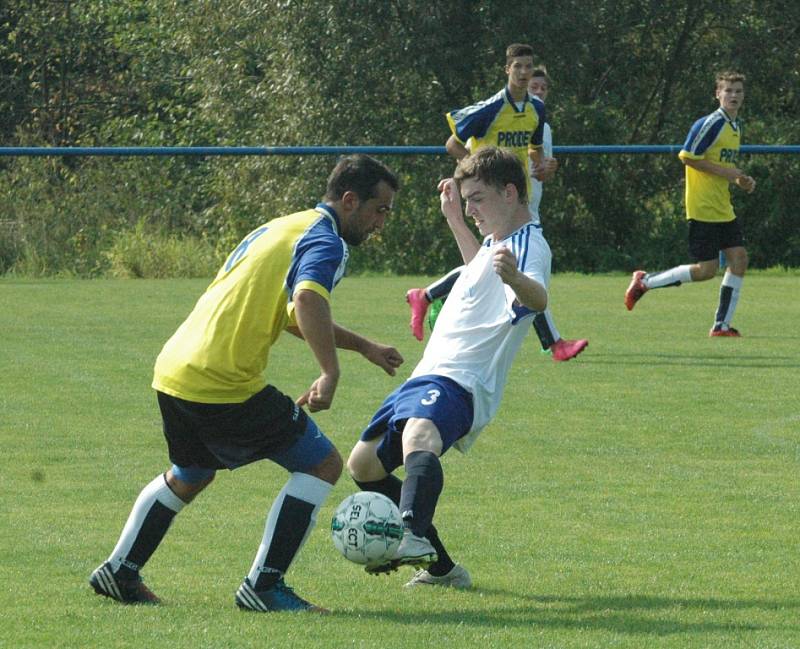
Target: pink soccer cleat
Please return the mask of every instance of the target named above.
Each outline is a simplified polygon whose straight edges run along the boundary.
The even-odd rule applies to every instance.
[[[625,294],[625,305],[630,312],[634,307],[636,303],[644,294],[648,289],[642,280],[646,274],[646,272],[641,270],[636,270],[633,274],[630,284]]]
[[[424,337],[423,326],[425,318],[430,302],[426,294],[424,289],[418,288],[408,290],[406,294],[406,300],[411,308],[411,314],[410,327],[415,338],[422,342]]]
[[[740,332],[736,329],[732,327],[725,325],[721,324],[717,324],[710,330],[709,335],[711,337],[741,337]]]
[[[560,339],[549,348],[552,353],[552,357],[554,361],[567,361],[575,357],[583,351],[588,345],[588,340],[584,339],[574,340],[568,340]]]

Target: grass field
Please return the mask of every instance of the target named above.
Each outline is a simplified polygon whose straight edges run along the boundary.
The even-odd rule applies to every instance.
[[[589,337],[591,346],[575,361],[558,364],[539,352],[532,333],[512,372],[501,413],[467,457],[453,451],[444,456],[445,485],[436,520],[453,557],[470,568],[476,587],[472,592],[401,588],[412,572],[374,579],[336,555],[326,526],[337,503],[355,488],[344,476],[321,512],[320,522],[286,580],[302,595],[335,611],[330,617],[244,614],[233,607],[233,594],[249,567],[261,537],[266,511],[286,475],[267,462],[220,474],[213,487],[182,512],[144,572],[148,585],[166,601],[161,607],[124,607],[92,593],[87,576],[110,553],[139,489],[167,466],[158,411],[149,385],[154,357],[205,286],[205,281],[0,280],[0,444],[0,647],[513,647],[747,648],[800,647],[800,397],[800,275],[754,272],[746,281],[735,323],[743,339],[708,339],[719,282],[650,292],[631,314],[621,303],[628,276],[555,276],[552,307],[564,337]],[[338,322],[397,346],[407,359],[400,376],[409,374],[423,349],[408,333],[404,290],[423,278],[347,278],[333,297]],[[356,356],[344,354],[342,379],[333,410],[315,418],[345,456],[381,400],[398,383]],[[314,362],[303,344],[287,335],[273,351],[269,375],[282,390],[296,395],[316,377]]]

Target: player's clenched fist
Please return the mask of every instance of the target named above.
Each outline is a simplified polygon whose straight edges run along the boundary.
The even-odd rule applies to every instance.
[[[517,260],[515,256],[509,248],[502,246],[497,248],[494,254],[493,263],[494,270],[504,283],[509,284],[517,277],[518,270],[517,265]]]

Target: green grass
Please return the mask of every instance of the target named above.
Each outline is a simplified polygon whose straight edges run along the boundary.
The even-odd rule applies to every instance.
[[[233,594],[249,567],[262,533],[266,511],[286,475],[266,462],[219,475],[214,485],[180,515],[144,573],[150,586],[166,601],[162,607],[123,607],[91,593],[86,577],[110,553],[139,489],[167,466],[158,411],[149,385],[154,357],[205,287],[206,281],[0,280],[0,445],[0,646],[5,647],[573,647],[800,647],[800,540],[799,275],[772,271],[747,277],[735,323],[745,335],[741,340],[707,338],[719,284],[714,282],[650,292],[631,314],[621,304],[628,276],[555,276],[552,307],[564,337],[589,337],[590,348],[574,362],[556,364],[540,353],[532,333],[513,369],[501,413],[466,457],[452,450],[444,458],[445,488],[436,517],[453,556],[469,568],[477,587],[471,592],[401,589],[411,572],[373,579],[335,553],[326,528],[334,507],[355,487],[344,476],[321,512],[319,523],[287,579],[302,595],[335,611],[331,617],[243,614],[233,606]],[[404,291],[424,278],[347,278],[334,294],[334,313],[340,323],[397,346],[407,359],[400,375],[408,376],[423,348],[408,333]],[[344,353],[342,379],[333,410],[315,417],[345,456],[379,403],[398,382],[354,355]],[[296,395],[316,377],[314,361],[302,343],[287,335],[272,352],[269,377],[283,390]]]

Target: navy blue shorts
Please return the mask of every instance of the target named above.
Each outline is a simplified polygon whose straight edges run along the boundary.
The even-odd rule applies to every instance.
[[[473,407],[471,394],[453,380],[437,375],[425,375],[408,380],[388,396],[361,435],[362,442],[384,437],[377,447],[377,454],[386,471],[390,473],[403,464],[402,434],[406,421],[411,418],[421,418],[431,420],[439,431],[443,443],[442,454],[470,430],[473,420]]]
[[[215,470],[224,468],[233,469],[261,459],[269,459],[290,449],[312,429],[312,438],[316,438],[317,428],[310,426],[307,414],[294,404],[293,400],[272,386],[268,386],[243,403],[210,404],[187,401],[157,391],[158,402],[162,414],[164,434],[168,445],[170,460],[179,467],[198,467]]]
[[[697,262],[713,260],[718,258],[719,251],[729,248],[744,246],[743,232],[740,221],[736,217],[733,221],[723,222],[705,222],[689,219],[689,253],[693,260]]]

